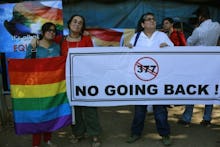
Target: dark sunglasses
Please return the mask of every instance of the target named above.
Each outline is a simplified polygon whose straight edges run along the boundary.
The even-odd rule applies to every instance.
[[[48,29],[47,32],[51,32],[56,33],[56,30],[54,29]]]
[[[147,18],[143,20],[146,21],[152,21],[150,20],[155,21],[156,21],[155,18]]]

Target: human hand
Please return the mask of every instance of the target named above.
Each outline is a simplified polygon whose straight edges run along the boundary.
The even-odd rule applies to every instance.
[[[36,48],[38,43],[38,39],[34,37],[31,41],[31,43],[30,43],[32,47],[32,48]]]
[[[131,49],[132,47],[133,49],[133,45],[129,43],[130,44],[125,44],[125,46]]]
[[[165,43],[161,43],[160,46],[160,48],[166,47],[170,46],[168,44],[164,42]]]
[[[90,32],[85,30],[84,29],[83,35],[86,36],[90,36]]]

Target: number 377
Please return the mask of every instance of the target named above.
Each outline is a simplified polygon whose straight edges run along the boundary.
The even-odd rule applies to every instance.
[[[138,69],[137,67],[137,72],[142,73],[143,72],[148,73],[146,72],[154,73],[154,72],[156,68],[156,66],[154,65],[137,65]]]

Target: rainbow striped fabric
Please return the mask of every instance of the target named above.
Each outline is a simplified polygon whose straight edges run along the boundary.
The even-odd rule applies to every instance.
[[[52,58],[32,59],[9,59],[8,69],[9,71],[11,93],[13,108],[13,113],[15,125],[16,134],[29,134],[45,132],[51,132],[71,124],[72,118],[71,111],[66,94],[65,67],[65,58],[61,57],[56,57]]]
[[[93,41],[96,47],[97,46],[120,46],[120,42],[123,34],[123,32],[118,31],[111,29],[99,29],[91,28],[93,29],[88,29],[88,31],[92,37]]]
[[[62,35],[63,31],[63,22],[62,7],[60,8],[56,8],[57,4],[62,6],[62,1],[48,1],[42,2],[46,5],[41,4],[43,3],[39,1],[28,1],[24,2],[16,3],[13,9],[13,15],[11,20],[10,21],[4,20],[4,25],[8,32],[12,35],[16,35],[21,36],[38,34],[41,27],[44,23],[49,22],[56,24],[57,32],[58,35]]]
[[[62,9],[55,8],[54,9],[53,4],[61,3],[63,1],[52,2],[54,3],[48,3],[52,6],[48,6],[42,5],[43,4],[39,1],[29,1],[31,2],[26,1],[26,2],[17,3],[15,6],[13,10],[16,15],[12,17],[15,19],[18,18],[17,23],[20,23],[20,25],[24,25],[28,27],[29,27],[34,24],[38,23],[43,24],[47,22],[51,22],[57,25],[58,35],[63,29],[63,24]]]

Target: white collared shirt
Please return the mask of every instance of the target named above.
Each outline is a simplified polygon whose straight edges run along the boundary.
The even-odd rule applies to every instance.
[[[187,40],[187,45],[192,46],[216,46],[220,35],[220,24],[217,22],[213,22],[211,21],[213,20],[210,19],[206,20],[199,25],[199,27],[195,28],[191,35]]]
[[[167,43],[169,47],[170,46],[174,46],[173,44],[165,33],[157,31],[154,32],[151,37],[149,37],[146,35],[145,35],[143,31],[142,31],[137,41],[136,46],[139,47],[154,47],[159,48],[161,43]],[[131,38],[130,43],[130,44],[134,45],[134,43],[137,33]]]

